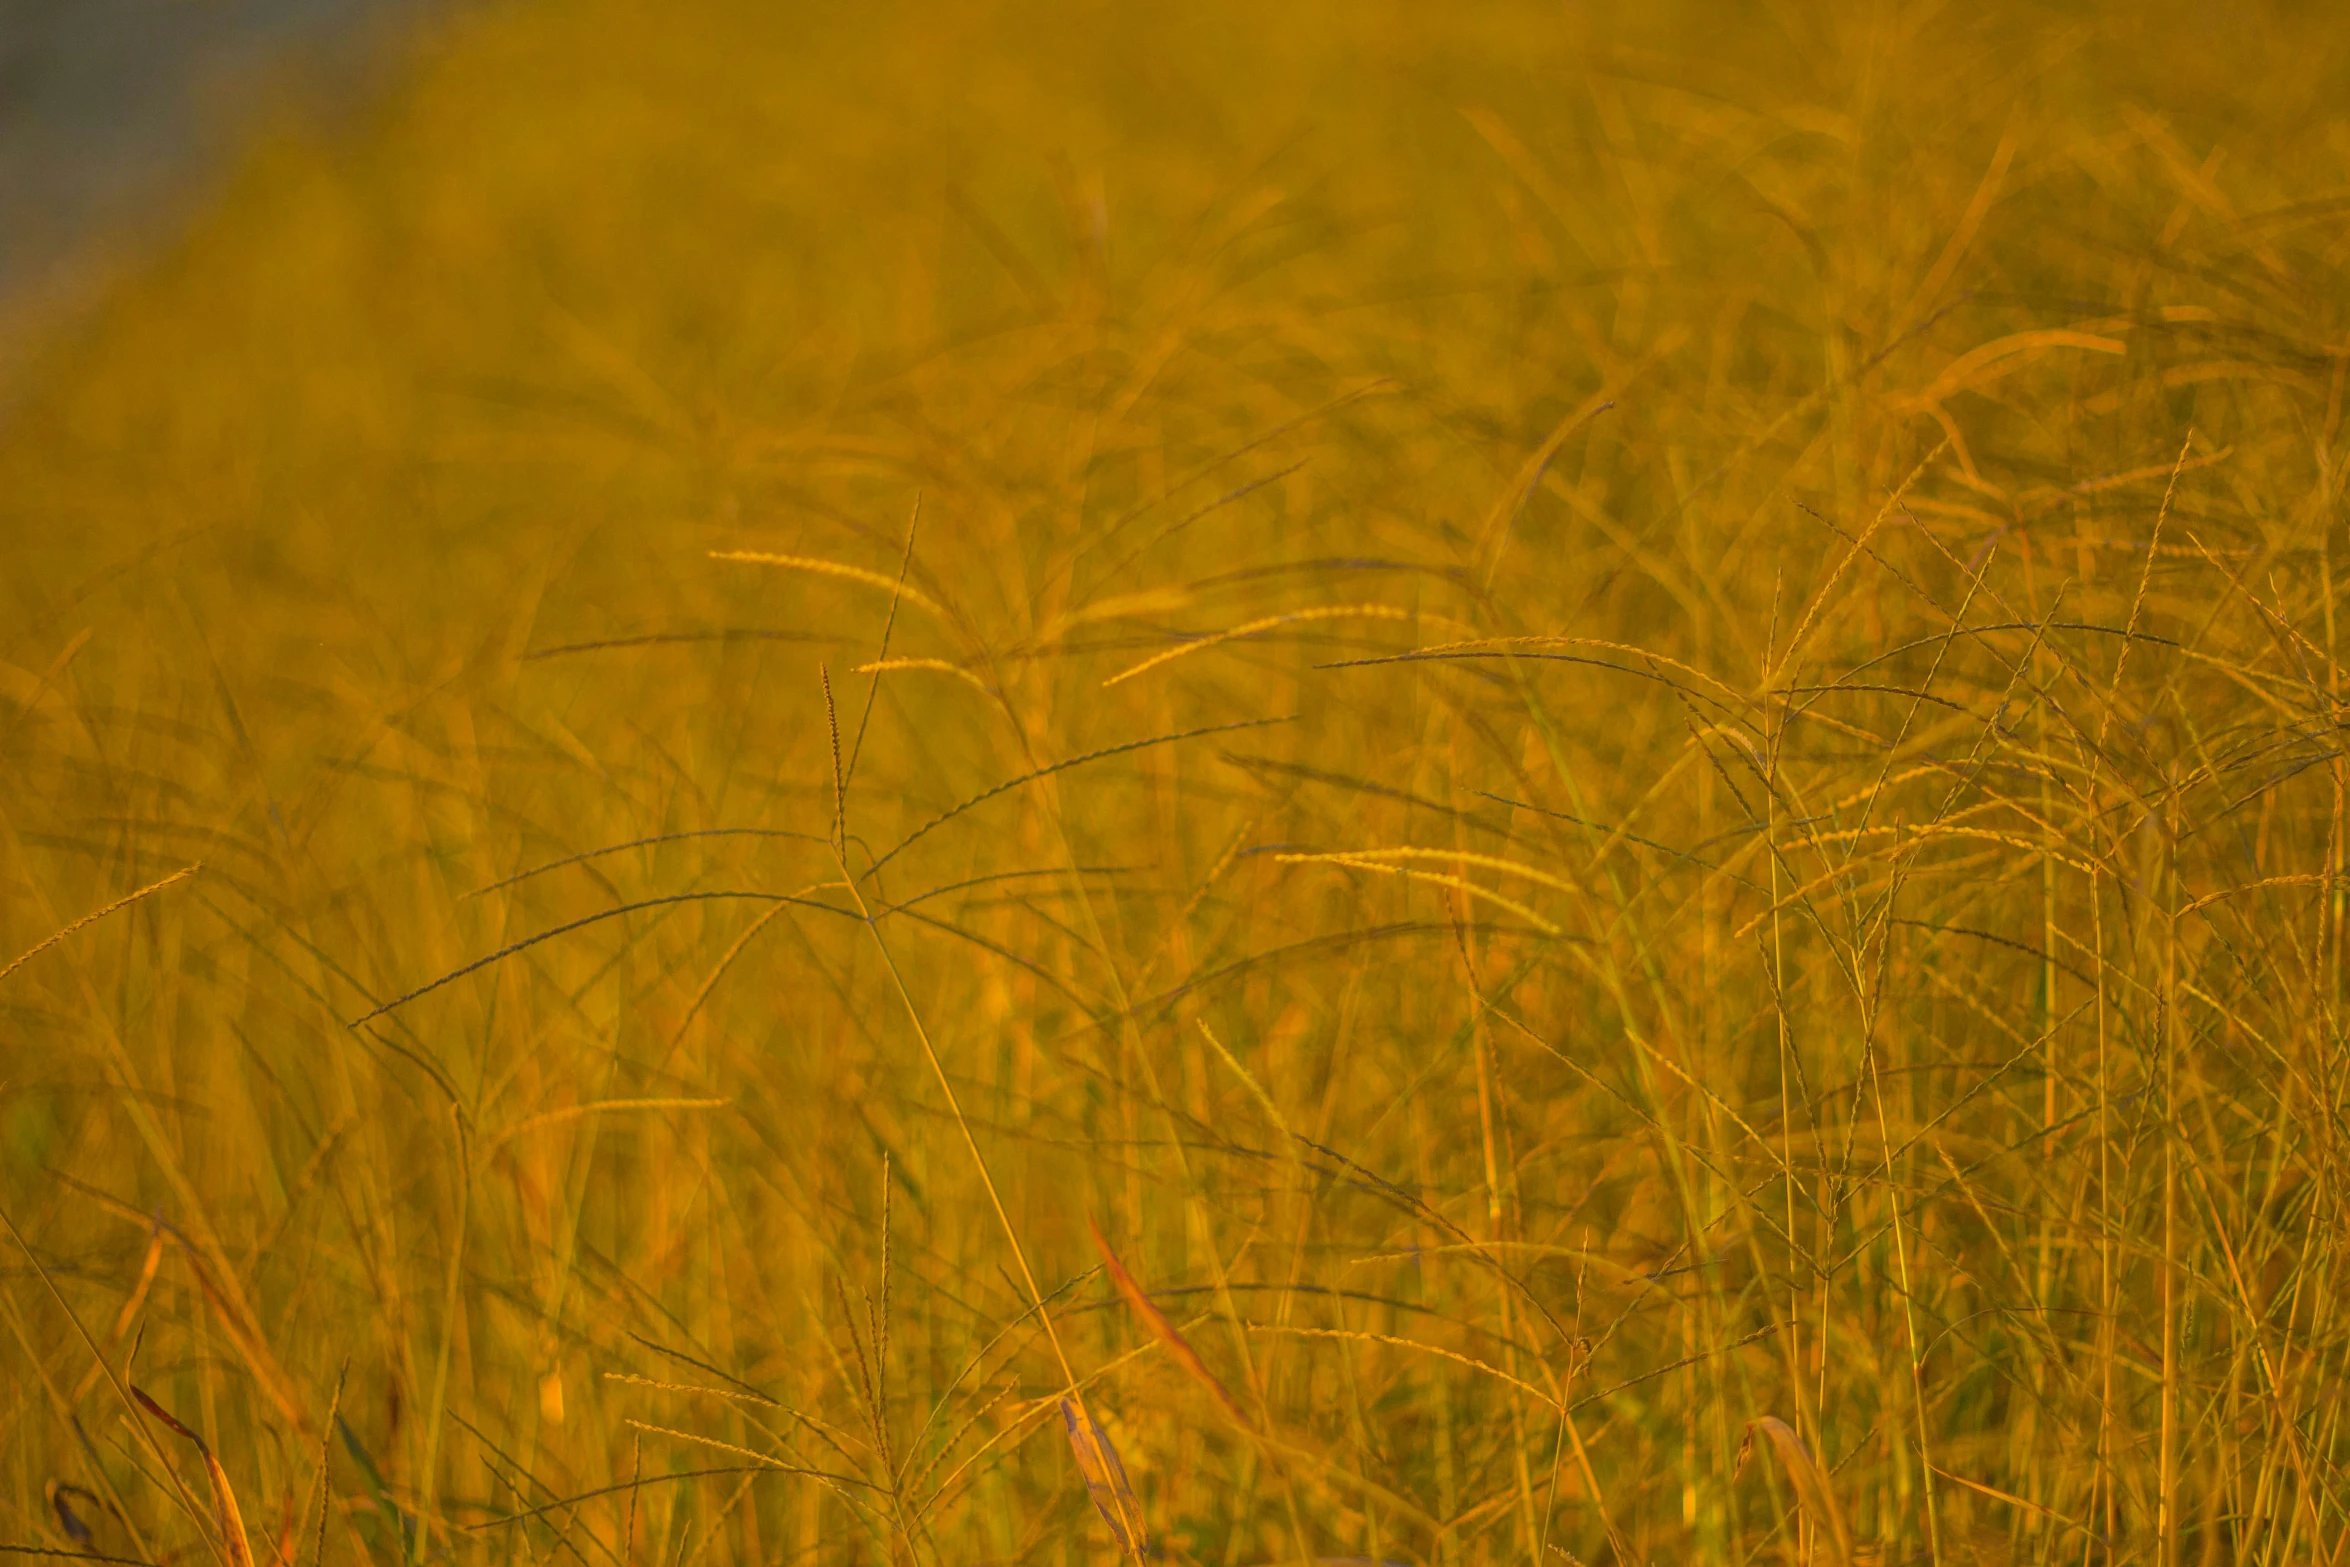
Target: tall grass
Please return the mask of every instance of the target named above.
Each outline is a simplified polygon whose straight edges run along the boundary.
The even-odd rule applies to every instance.
[[[1115,1551],[1087,1488],[1152,1557],[1229,1567],[1285,1561],[2337,1563],[2347,1538],[2343,673],[2336,629],[2350,320],[2350,41],[2323,7],[1530,6],[638,6],[496,5],[435,22],[396,94],[337,129],[267,134],[186,240],[48,348],[0,449],[5,614],[0,982],[1,1264],[0,1547],[182,1563],[244,1556],[126,1391],[134,1381],[214,1455],[256,1561],[1075,1563]]]

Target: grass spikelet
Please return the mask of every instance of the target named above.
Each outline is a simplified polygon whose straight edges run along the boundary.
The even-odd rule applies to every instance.
[[[926,671],[946,674],[962,680],[984,694],[993,694],[985,682],[970,669],[947,660],[932,658],[902,657],[881,660],[854,666],[852,673],[875,674],[915,671]]]
[[[203,867],[198,863],[186,867],[75,919],[31,947],[0,969],[0,979],[4,979],[35,957],[81,930],[123,909],[196,874]]]
[[[1287,853],[1274,856],[1277,864],[1326,863],[1357,869],[1377,871],[1404,878],[1452,888],[1471,898],[1487,902],[1516,914],[1547,935],[1554,937],[1564,934],[1562,929],[1527,905],[1462,877],[1421,870],[1360,854],[1350,853]]]
[[[1112,1441],[1078,1395],[1073,1393],[1059,1400],[1071,1450],[1094,1504],[1124,1556],[1139,1564],[1148,1546],[1142,1511]]]
[[[1230,1418],[1245,1430],[1255,1430],[1255,1424],[1227,1388],[1207,1367],[1179,1329],[1154,1302],[1124,1266],[1096,1222],[1089,1220],[1090,1234],[1116,1289],[1144,1324],[1183,1369],[1206,1388]]]
[[[1289,625],[1348,618],[1408,621],[1420,618],[1415,612],[1379,603],[1316,607],[1262,618],[1220,631],[1160,652],[1102,681],[1105,690],[1193,653]]]
[[[714,560],[773,566],[828,576],[877,588],[942,619],[946,618],[944,609],[933,599],[887,574],[820,558],[752,551],[711,551],[708,557]]]
[[[214,1453],[198,1434],[166,1411],[142,1389],[133,1383],[129,1388],[133,1397],[148,1414],[195,1446],[204,1463],[217,1514],[217,1522],[228,1567],[254,1567],[254,1561],[236,1497],[223,1467]]]
[[[1050,646],[1078,627],[1124,618],[1180,612],[1193,604],[1195,596],[1190,589],[1182,587],[1158,587],[1138,592],[1112,595],[1075,609],[1051,621],[1035,635],[1037,646]]]
[[[1461,850],[1408,846],[1344,851],[1326,858],[1356,865],[1414,862],[1436,862],[1475,866],[1531,881],[1572,895],[1582,890],[1562,878],[1506,858]],[[1305,855],[1283,855],[1279,858],[1287,863],[1317,858]]]
[[[526,1118],[499,1133],[488,1146],[493,1150],[529,1132],[572,1120],[614,1112],[631,1111],[713,1110],[730,1107],[732,1101],[722,1098],[655,1098],[607,1100],[569,1106],[540,1113]]]
[[[1777,1417],[1763,1416],[1750,1420],[1739,1449],[1738,1468],[1743,1469],[1758,1429],[1767,1438],[1780,1465],[1796,1491],[1802,1512],[1814,1523],[1833,1567],[1849,1567],[1853,1560],[1853,1541],[1826,1477],[1795,1430]]]

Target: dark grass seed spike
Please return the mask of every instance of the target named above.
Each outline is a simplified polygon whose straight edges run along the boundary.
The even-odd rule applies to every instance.
[[[324,1567],[324,1554],[328,1516],[332,1510],[332,1492],[330,1486],[330,1469],[333,1431],[340,1418],[340,1403],[347,1381],[349,1362],[347,1356],[340,1369],[327,1417],[321,1428],[317,1489],[319,1504],[318,1528],[313,1558],[313,1567]]]
[[[828,729],[832,767],[833,805],[830,844],[837,859],[843,855],[847,838],[845,816],[845,777],[838,715],[827,666],[820,664],[819,671]]]
[[[843,916],[847,912],[813,899],[784,894],[723,890],[668,895],[640,900],[572,920],[494,951],[398,996],[349,1021],[345,1026],[352,1030],[481,969],[541,943],[603,921],[647,909],[694,902],[741,900],[795,905]]]
[[[1162,735],[1090,752],[1033,770],[972,796],[916,829],[877,858],[858,881],[869,880],[900,853],[931,832],[965,812],[1000,795],[1047,776],[1085,764],[1154,747],[1216,734],[1295,722],[1293,716],[1253,719]]]
[[[824,842],[820,836],[791,830],[744,827],[730,827],[693,830],[653,835],[566,856],[513,874],[459,895],[461,900],[476,898],[562,868],[638,848],[673,842],[712,837],[745,836],[781,838],[809,842]]]

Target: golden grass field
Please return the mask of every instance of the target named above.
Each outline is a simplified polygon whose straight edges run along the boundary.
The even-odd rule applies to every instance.
[[[2324,5],[1109,4],[1008,0],[930,7],[516,0],[429,22],[366,103],[271,117],[191,226],[18,367],[0,450],[0,963],[0,1553],[166,1564],[1182,1563],[2340,1563],[2350,1552],[2350,1152],[2341,588],[2350,332],[2350,30]]]

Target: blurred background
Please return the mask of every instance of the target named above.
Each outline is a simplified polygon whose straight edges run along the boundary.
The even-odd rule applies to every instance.
[[[200,196],[258,112],[301,102],[315,109],[368,84],[366,62],[381,58],[395,23],[414,25],[424,9],[412,0],[0,0],[0,330],[22,330],[51,312],[85,306],[121,262],[161,239]]]

